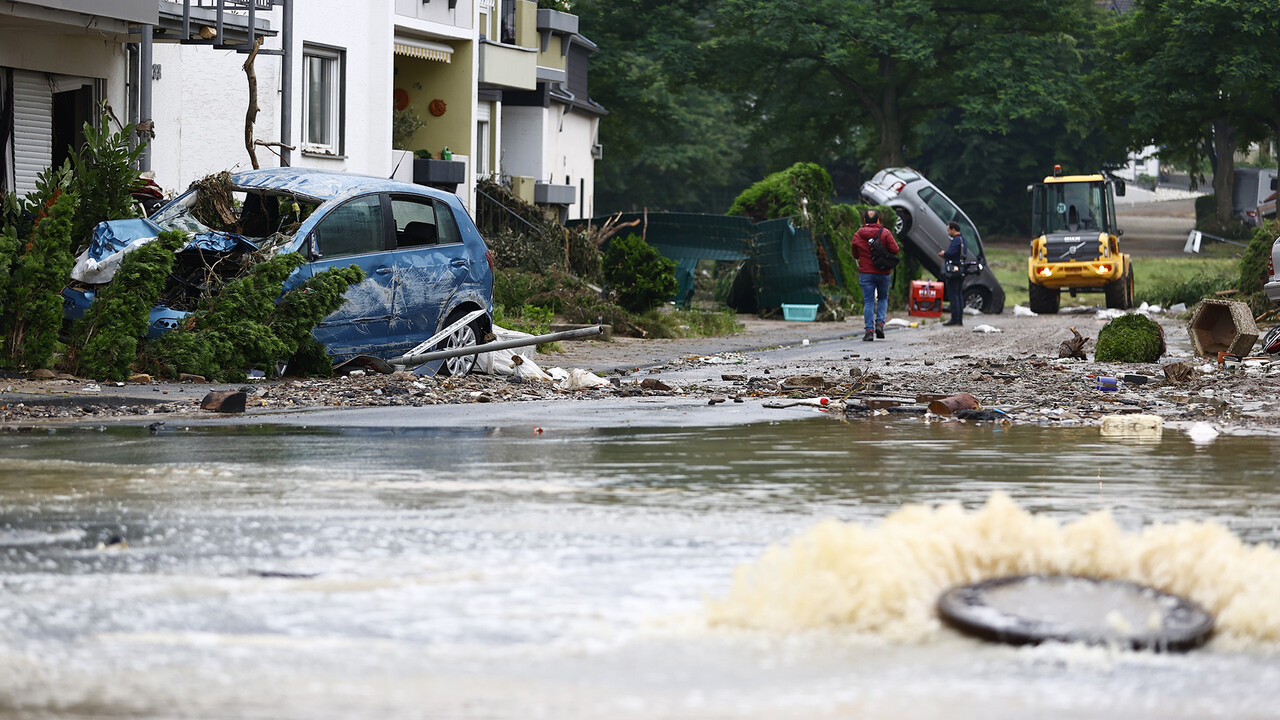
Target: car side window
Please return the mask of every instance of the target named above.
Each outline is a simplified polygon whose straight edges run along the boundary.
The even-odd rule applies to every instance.
[[[961,226],[961,230],[966,240],[967,252],[971,255],[976,256],[980,254],[981,248],[976,229],[968,219],[952,204],[945,197],[929,188],[923,188],[919,194],[933,212],[945,223],[955,221]]]
[[[379,195],[356,198],[347,202],[327,213],[318,223],[315,230],[318,250],[322,258],[379,252],[385,249],[383,216]]]
[[[456,243],[461,241],[457,225],[447,204],[430,198],[406,197],[392,197],[391,204],[396,231],[396,247],[408,247]]]

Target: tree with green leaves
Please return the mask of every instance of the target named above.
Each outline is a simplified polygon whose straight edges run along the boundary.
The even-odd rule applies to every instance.
[[[1129,107],[1134,146],[1160,145],[1164,156],[1189,160],[1194,171],[1199,160],[1206,157],[1212,170],[1217,220],[1231,224],[1235,153],[1243,144],[1280,131],[1280,59],[1275,40],[1280,34],[1280,10],[1275,3],[1252,0],[1139,0],[1135,12],[1124,15],[1110,31],[1111,43],[1119,50],[1107,76],[1108,90]]]
[[[679,211],[724,212],[735,193],[763,168],[763,163],[746,153],[747,128],[734,114],[734,104],[724,93],[699,85],[693,71],[699,66],[711,5],[710,0],[575,0],[571,10],[579,15],[581,31],[601,48],[591,59],[591,96],[610,112],[600,121],[600,138],[604,148],[604,160],[597,165],[596,206],[601,211],[656,209]]]
[[[962,129],[1007,132],[1017,120],[1068,116],[1085,125],[1093,112],[1093,95],[1076,81],[1080,58],[1072,32],[1090,25],[1093,9],[1088,0],[957,0],[945,4],[923,0],[811,0],[803,3],[774,0],[725,0],[716,5],[713,36],[707,44],[707,70],[718,86],[732,92],[748,111],[767,120],[760,126],[767,130],[781,124],[806,127],[830,141],[858,145],[873,155],[878,167],[901,165],[917,127],[942,109],[959,108]]]

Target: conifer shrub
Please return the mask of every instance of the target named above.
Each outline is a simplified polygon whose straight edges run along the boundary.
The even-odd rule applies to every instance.
[[[1156,363],[1166,350],[1162,328],[1157,323],[1143,315],[1134,313],[1121,316],[1110,321],[1099,331],[1096,343],[1095,362]]]
[[[8,368],[32,369],[48,367],[56,350],[63,317],[63,308],[60,293],[74,264],[71,248],[71,236],[77,200],[74,194],[56,189],[36,217],[29,238],[24,242],[19,235],[11,266],[8,286],[4,287],[3,318],[3,344],[0,361]]]
[[[629,234],[626,238],[611,238],[603,262],[605,280],[616,296],[618,304],[628,311],[642,313],[654,308],[671,297],[679,287],[674,272],[676,263],[664,256],[638,236]]]
[[[356,266],[333,268],[313,276],[282,298],[283,282],[306,261],[299,253],[284,253],[253,266],[246,275],[232,280],[204,297],[182,327],[167,333],[149,344],[144,351],[146,367],[161,375],[171,377],[181,373],[201,375],[212,380],[243,381],[248,369],[259,369],[269,374],[301,349],[315,351],[308,341],[311,331],[319,321],[339,308],[346,289],[363,278],[363,272]]]
[[[71,372],[100,380],[121,381],[127,379],[137,356],[139,343],[147,333],[150,312],[159,299],[174,263],[174,257],[185,241],[185,232],[161,232],[157,239],[125,254],[111,282],[98,290],[97,296],[83,317],[73,328],[65,364]]]

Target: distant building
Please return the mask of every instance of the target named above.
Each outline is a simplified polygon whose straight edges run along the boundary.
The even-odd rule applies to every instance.
[[[588,97],[588,63],[596,46],[579,33],[576,15],[538,8],[531,0],[270,0],[23,0],[0,4],[0,190],[29,193],[40,170],[61,162],[81,140],[79,127],[96,119],[96,105],[105,100],[119,122],[140,122],[155,132],[142,164],[166,190],[176,191],[212,172],[250,167],[245,141],[247,78],[242,67],[253,39],[264,40],[255,64],[260,112],[252,129],[255,140],[292,147],[256,146],[260,166],[284,164],[396,177],[452,189],[471,204],[476,178],[502,176],[521,197],[554,209],[561,218],[593,215],[594,161],[601,156],[597,121],[606,111]],[[416,115],[424,124],[393,149],[393,115]]]

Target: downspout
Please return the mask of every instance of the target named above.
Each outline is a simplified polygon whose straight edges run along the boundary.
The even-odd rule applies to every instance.
[[[280,157],[283,166],[291,166],[292,126],[293,72],[293,0],[281,0],[283,7],[283,25],[281,35],[282,58],[281,63],[282,80],[281,87],[281,115],[280,140],[282,145]]]
[[[151,171],[151,143],[155,130],[152,120],[153,45],[153,26],[145,23],[141,28],[139,60],[138,107],[139,126],[147,128],[148,137],[139,156],[139,172]]]

